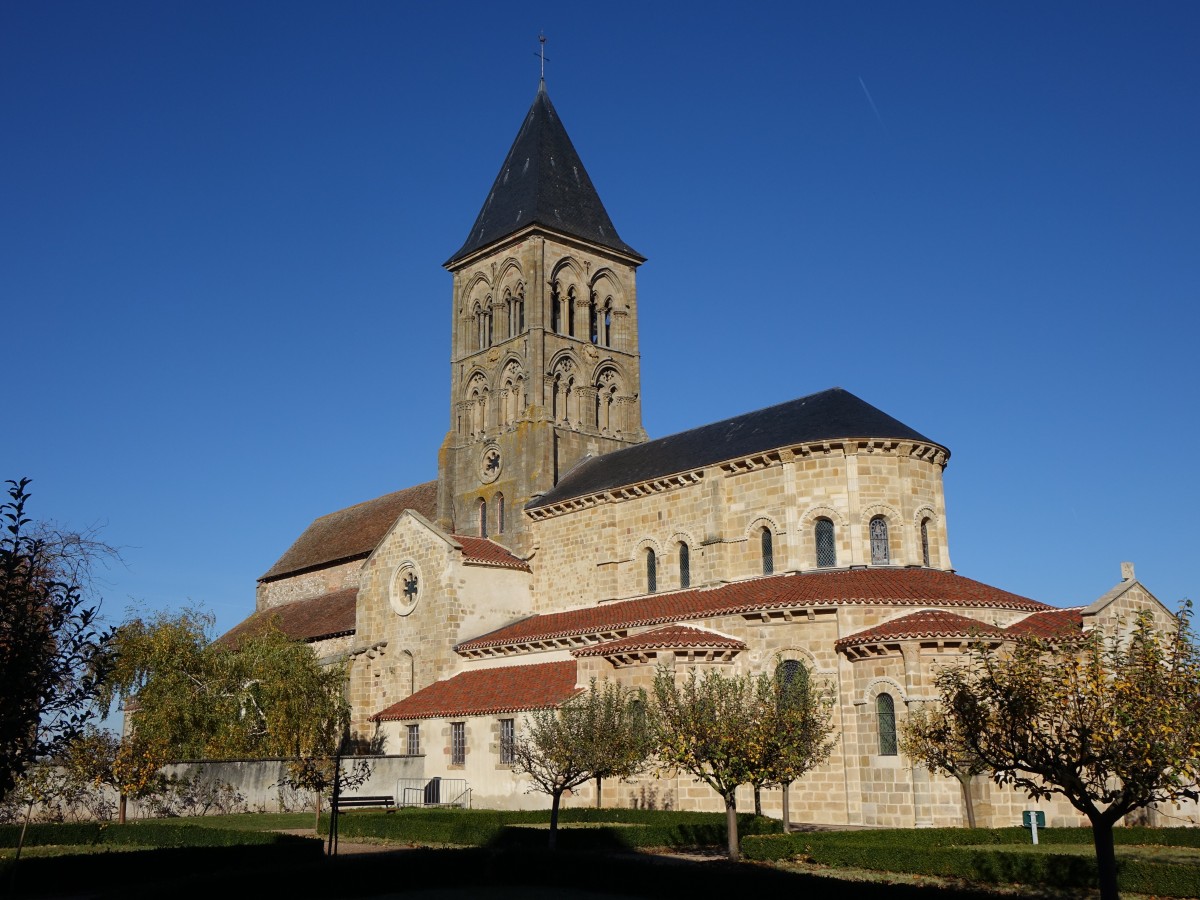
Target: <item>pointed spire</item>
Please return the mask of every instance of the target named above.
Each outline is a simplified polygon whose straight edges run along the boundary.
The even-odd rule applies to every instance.
[[[549,98],[543,77],[540,81],[537,94],[465,243],[445,264],[449,267],[462,258],[523,228],[536,224],[565,235],[581,238],[643,261],[643,257],[621,240]]]

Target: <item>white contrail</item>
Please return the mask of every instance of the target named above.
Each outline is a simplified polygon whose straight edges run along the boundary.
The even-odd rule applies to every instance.
[[[863,91],[876,118],[886,134],[889,132],[864,81],[861,76],[857,76]]]

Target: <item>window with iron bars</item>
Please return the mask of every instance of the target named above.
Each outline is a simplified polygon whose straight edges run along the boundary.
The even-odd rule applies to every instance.
[[[500,744],[499,751],[501,764],[512,764],[514,760],[513,754],[515,735],[515,719],[500,719]]]
[[[461,722],[451,723],[451,765],[465,765],[466,746],[465,739],[465,723]]]
[[[407,727],[407,755],[413,756],[420,755],[420,737],[418,724],[409,724]]]

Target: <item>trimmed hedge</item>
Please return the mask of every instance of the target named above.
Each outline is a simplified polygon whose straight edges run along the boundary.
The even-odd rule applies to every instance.
[[[549,811],[519,811],[427,809],[405,809],[394,812],[362,811],[339,815],[339,839],[367,838],[415,844],[506,847],[536,847],[547,842],[545,829],[528,827],[548,825]],[[631,849],[651,847],[689,847],[722,846],[726,843],[725,813],[707,813],[643,810],[581,808],[560,810],[559,826],[579,823],[613,827],[559,828],[559,846],[574,849]],[[783,827],[779,821],[745,814],[738,816],[739,835],[780,833]],[[328,835],[328,817],[322,817],[320,832]]]
[[[1038,884],[1065,887],[1095,887],[1097,880],[1095,857],[1064,853],[989,850],[987,845],[1028,845],[1030,835],[1022,828],[1005,829],[939,829],[801,833],[747,837],[742,843],[743,856],[751,860],[774,861],[802,856],[820,865],[854,867],[885,871],[957,877],[977,882]],[[1200,866],[1118,858],[1118,885],[1124,891],[1179,897],[1200,897]],[[1194,847],[1200,846],[1198,829],[1123,828],[1115,831],[1116,844]],[[1041,844],[1092,844],[1091,830],[1084,828],[1039,829]]]
[[[24,841],[25,846],[57,845],[62,846],[134,846],[152,848],[185,847],[217,847],[278,845],[309,841],[315,839],[264,831],[247,831],[224,828],[200,828],[190,824],[156,821],[140,821],[123,824],[93,823],[29,824]],[[21,825],[0,825],[0,847],[15,848],[20,837]]]

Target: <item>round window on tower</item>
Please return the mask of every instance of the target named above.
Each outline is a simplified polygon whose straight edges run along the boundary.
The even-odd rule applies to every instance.
[[[492,443],[484,448],[481,456],[479,473],[482,482],[486,484],[494,482],[500,476],[502,464],[500,449]]]
[[[393,609],[399,616],[405,616],[412,612],[415,607],[420,596],[421,584],[421,576],[414,562],[406,561],[396,568],[391,580],[390,589],[390,602]]]

